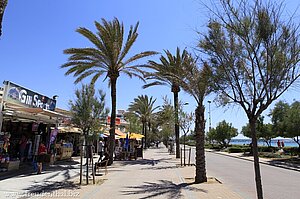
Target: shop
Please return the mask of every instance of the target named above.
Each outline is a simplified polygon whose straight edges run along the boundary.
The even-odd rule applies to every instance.
[[[56,142],[57,131],[57,127],[61,119],[65,117],[62,113],[55,112],[56,102],[55,97],[51,98],[18,85],[9,81],[4,81],[4,83],[0,93],[0,158],[0,170],[3,171],[18,169],[20,163],[33,161],[37,154],[39,143],[44,142],[48,149],[49,158],[50,157]]]
[[[56,148],[56,159],[58,160],[69,159],[73,156],[76,156],[80,155],[80,146],[82,142],[83,136],[82,138],[82,133],[81,129],[76,127],[70,126],[59,126],[58,129],[57,141]]]
[[[138,157],[142,157],[143,159],[143,152],[141,142],[141,140],[144,136],[140,134],[134,133],[127,133],[119,136],[118,145],[116,145],[115,152],[115,158],[119,160],[125,159],[129,160],[134,159],[136,160]]]

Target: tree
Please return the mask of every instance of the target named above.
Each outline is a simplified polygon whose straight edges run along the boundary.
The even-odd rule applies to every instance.
[[[299,150],[300,152],[300,139],[299,141],[300,133],[299,123],[300,121],[300,102],[296,101],[292,103],[286,114],[285,121],[286,119],[286,131],[285,131],[283,136],[293,138],[294,141],[298,144]]]
[[[128,75],[131,79],[134,76],[143,79],[139,65],[133,65],[133,62],[145,57],[156,54],[156,52],[150,51],[142,52],[131,57],[127,58],[129,52],[136,40],[138,36],[137,32],[139,23],[138,23],[133,27],[131,25],[127,38],[124,43],[124,28],[123,23],[119,23],[119,19],[115,18],[111,21],[102,20],[102,24],[96,21],[95,24],[97,31],[95,34],[89,30],[82,27],[77,29],[76,31],[89,40],[95,47],[77,48],[71,48],[64,50],[65,54],[70,55],[67,62],[60,67],[65,68],[69,68],[65,74],[66,75],[72,74],[76,78],[75,83],[79,82],[87,77],[92,76],[91,82],[95,83],[100,76],[105,76],[105,79],[109,78],[109,83],[111,90],[111,112],[110,133],[108,147],[109,157],[109,165],[113,163],[113,156],[115,140],[116,107],[116,91],[117,79],[121,73]]]
[[[290,107],[289,104],[280,100],[280,101],[276,103],[273,109],[272,109],[270,113],[271,119],[273,126],[274,131],[279,135],[283,136],[283,132],[286,131],[286,127],[284,122],[285,116],[286,118],[286,113],[287,113]]]
[[[224,147],[227,147],[230,142],[232,137],[234,137],[238,135],[238,133],[237,129],[233,127],[231,123],[227,123],[224,119],[222,122],[218,123],[219,124],[215,127],[217,128],[210,129],[212,130],[208,132],[208,137],[209,137],[213,140],[217,142]]]
[[[205,140],[205,120],[204,116],[205,108],[203,104],[205,98],[210,92],[209,87],[210,83],[211,73],[210,69],[207,64],[203,64],[202,68],[198,68],[197,64],[197,60],[196,60],[189,54],[185,60],[185,63],[180,71],[180,76],[177,76],[179,82],[184,91],[191,95],[195,100],[197,104],[195,112],[195,128],[194,133],[195,131],[196,151],[196,170],[195,183],[201,183],[207,181],[205,159],[205,152],[204,148]]]
[[[186,165],[185,160],[186,162],[186,146],[185,148],[186,142],[186,136],[188,132],[189,132],[192,125],[195,120],[194,114],[192,113],[187,113],[183,111],[182,107],[183,105],[180,106],[179,117],[179,125],[180,127],[183,132],[183,154],[184,166]]]
[[[131,132],[137,133],[142,132],[142,127],[140,123],[139,118],[135,113],[131,112],[127,112],[124,114],[125,118],[125,119],[128,123],[129,121],[129,127],[128,131]]]
[[[170,100],[165,96],[164,98],[163,96],[163,105],[161,106],[160,107],[158,112],[157,113],[156,121],[157,121],[158,128],[160,129],[159,133],[164,144],[164,145],[168,147],[168,142],[170,138],[174,138],[174,127],[175,121],[174,116],[175,118],[174,112],[174,108],[172,105]]]
[[[153,80],[153,82],[147,84],[142,87],[145,88],[152,86],[161,85],[166,85],[171,87],[171,93],[172,91],[174,96],[175,126],[175,130],[176,152],[176,158],[180,158],[179,128],[178,115],[178,94],[180,91],[180,87],[177,80],[173,78],[168,74],[172,73],[176,76],[180,76],[180,68],[182,68],[182,64],[184,63],[185,58],[187,55],[187,51],[185,50],[181,53],[179,48],[177,48],[176,53],[176,55],[172,55],[170,51],[166,50],[164,51],[166,55],[166,56],[161,55],[160,59],[160,63],[158,63],[154,61],[149,61],[147,67],[153,69],[154,71],[155,72],[146,73],[146,76],[145,74],[147,80]]]
[[[284,102],[280,101],[275,105],[275,106],[271,113],[272,119],[273,124],[275,129],[278,131],[278,135],[291,138],[297,143],[299,147],[299,152],[300,150],[300,139],[299,141],[300,133],[299,125],[300,121],[300,102],[296,101],[294,102],[290,105]]]
[[[100,127],[101,127],[100,118],[107,117],[109,110],[108,108],[105,108],[105,93],[101,90],[98,91],[98,96],[96,96],[94,85],[82,85],[82,88],[75,91],[76,98],[74,102],[70,100],[70,111],[72,115],[72,120],[74,124],[81,128],[85,137],[85,141],[87,141],[87,137],[91,134],[94,134],[99,131]],[[82,180],[82,154],[81,152],[80,173],[80,184]],[[87,179],[88,184],[88,155],[87,158],[87,175],[86,173]],[[90,143],[86,143],[87,146]]]
[[[9,0],[0,0],[0,38],[2,34],[2,23],[5,9],[7,5],[8,1]]]
[[[209,21],[208,28],[208,33],[202,35],[198,46],[200,51],[206,54],[209,58],[209,64],[213,72],[214,82],[213,86],[220,102],[224,105],[230,103],[238,104],[245,112],[249,121],[253,146],[254,164],[257,195],[259,199],[263,199],[263,194],[260,171],[257,144],[256,122],[259,117],[270,105],[274,101],[280,97],[294,82],[298,80],[300,75],[299,64],[300,49],[298,31],[299,26],[294,24],[291,17],[283,19],[283,10],[282,3],[274,2],[263,2],[260,0],[247,1],[247,0],[236,1],[220,0],[220,4],[215,4],[211,6],[220,5],[221,9],[214,7],[208,8],[213,15]]]
[[[142,122],[142,130],[145,137],[144,138],[145,142],[144,144],[144,148],[146,149],[148,145],[147,138],[147,124],[151,119],[152,115],[154,112],[158,107],[154,107],[154,103],[156,102],[156,99],[153,100],[153,97],[150,97],[150,98],[146,95],[141,95],[134,99],[134,101],[130,104],[128,109],[129,111],[134,113],[139,117],[141,122]]]
[[[267,146],[270,147],[271,147],[271,140],[277,136],[276,132],[273,131],[273,125],[271,124],[265,124],[263,123],[264,119],[263,115],[262,117],[261,115],[257,121],[256,129],[257,135],[258,138],[262,138],[265,143],[266,141]],[[251,137],[251,131],[250,126],[247,122],[246,126],[243,126],[242,129],[242,134],[247,137]]]

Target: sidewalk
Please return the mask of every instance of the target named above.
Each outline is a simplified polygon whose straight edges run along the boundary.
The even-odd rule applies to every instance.
[[[107,175],[100,176],[96,176],[96,181],[101,183],[97,185],[84,185],[74,191],[78,192],[77,198],[82,198],[86,199],[93,198],[102,198],[109,199],[128,198],[132,199],[139,198],[155,198],[168,199],[179,198],[194,199],[198,198],[217,199],[238,199],[242,198],[238,194],[233,192],[213,178],[209,178],[208,183],[197,184],[193,184],[193,181],[195,173],[195,166],[184,167],[180,167],[180,159],[175,159],[174,155],[169,155],[166,148],[161,145],[160,148],[151,148],[145,151],[143,159],[128,161],[114,161],[113,165],[109,167]],[[71,189],[60,189],[57,192],[65,193]],[[78,181],[77,177],[72,180]],[[85,183],[85,178],[83,182]]]

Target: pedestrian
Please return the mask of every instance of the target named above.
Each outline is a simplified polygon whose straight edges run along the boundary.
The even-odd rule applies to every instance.
[[[45,161],[47,152],[47,149],[43,142],[40,142],[40,144],[38,150],[38,154],[37,158],[38,168],[37,174],[41,174],[43,166],[43,162]]]
[[[101,162],[103,155],[103,153],[104,149],[103,151],[104,146],[102,141],[99,141],[99,144],[98,151],[99,156],[98,163],[100,159]]]
[[[282,139],[281,143],[281,147],[284,148],[284,141]]]
[[[280,149],[281,148],[281,144],[279,139],[277,142],[278,149],[279,148]]]

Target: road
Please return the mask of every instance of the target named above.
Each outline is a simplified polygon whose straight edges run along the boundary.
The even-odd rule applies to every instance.
[[[256,193],[253,162],[232,157],[226,156],[212,152],[206,152],[207,174],[209,176],[213,176],[218,179],[232,190],[240,194],[243,198],[248,199],[252,199],[256,198]],[[264,194],[264,198],[269,199],[296,199],[300,198],[300,189],[299,185],[300,179],[300,172],[276,167],[263,164],[260,164],[262,179],[263,188]],[[191,160],[193,161],[195,156],[195,151],[196,150],[192,149],[192,156]]]

